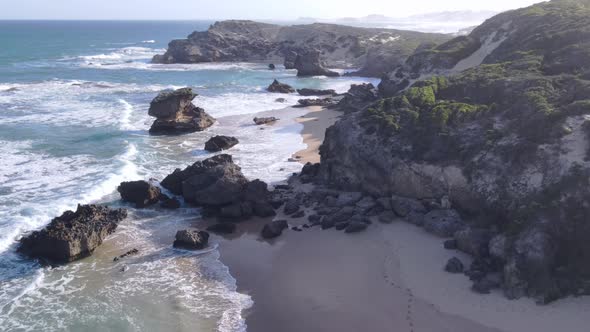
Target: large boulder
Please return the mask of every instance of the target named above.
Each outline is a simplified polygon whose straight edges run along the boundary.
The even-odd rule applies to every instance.
[[[274,117],[255,117],[253,120],[253,122],[257,125],[273,124],[279,120],[278,118]]]
[[[177,248],[193,250],[201,250],[208,246],[209,233],[205,231],[195,230],[181,230],[176,233],[174,244],[173,242],[173,247]]]
[[[161,193],[159,188],[146,181],[133,181],[131,182],[123,182],[118,186],[117,190],[120,194],[123,201],[129,202],[134,204],[138,208],[143,208],[158,203],[160,199]]]
[[[178,169],[164,179],[160,184],[165,188],[178,195],[182,195],[186,201],[197,205],[212,206],[227,205],[239,201],[242,193],[248,181],[241,172],[241,168],[234,163],[232,157],[226,154],[221,154],[205,160],[197,162],[183,170]]]
[[[462,219],[458,213],[454,210],[441,209],[439,210],[434,210],[428,213],[424,217],[424,228],[429,232],[441,237],[452,237],[453,235],[464,227],[464,223]]]
[[[323,64],[320,59],[321,52],[316,49],[303,49],[298,52],[294,65],[294,68],[297,69],[297,76],[301,77],[308,76],[321,76],[336,77],[340,75],[338,73],[325,68]]]
[[[287,84],[281,83],[277,80],[275,79],[272,83],[267,89],[268,92],[277,93],[294,93],[295,89],[289,85]]]
[[[238,139],[234,137],[224,136],[214,136],[206,142],[205,146],[205,150],[211,152],[218,152],[224,150],[230,149],[231,148],[239,143]]]
[[[360,110],[364,108],[378,99],[378,92],[374,85],[370,83],[365,83],[361,84],[353,84],[348,91],[340,101],[338,105],[341,110],[348,111],[353,111]]]
[[[190,88],[177,89],[179,90],[162,92],[150,103],[149,115],[157,118],[150,129],[150,134],[179,134],[200,131],[202,131],[214,124],[215,119],[208,114],[202,109],[193,105],[192,100],[198,95]]]
[[[332,98],[326,98],[306,99],[302,99],[298,100],[298,103],[300,107],[309,107],[313,106],[328,107],[332,106],[337,105],[337,102]]]
[[[262,237],[266,239],[270,239],[278,237],[282,234],[283,230],[284,230],[288,228],[288,224],[286,220],[277,220],[265,225],[263,228],[261,233]]]
[[[455,233],[454,238],[456,240],[457,248],[459,250],[474,256],[489,256],[489,244],[493,234],[492,232],[486,229],[482,229],[467,227]]]
[[[126,218],[127,212],[123,209],[111,209],[105,206],[93,205],[78,205],[77,210],[64,212],[61,216],[54,219],[43,230],[35,231],[29,235],[22,238],[17,250],[26,255],[36,258],[40,258],[60,263],[70,262],[91,255],[96,248],[101,245],[104,239],[115,231],[120,221]]]

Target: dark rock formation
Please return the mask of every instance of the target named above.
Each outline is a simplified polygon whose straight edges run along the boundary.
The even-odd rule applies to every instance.
[[[454,237],[456,241],[457,247],[460,250],[471,255],[481,257],[485,257],[489,255],[489,243],[494,233],[486,229],[480,229],[468,227],[455,233]]]
[[[279,81],[275,79],[271,85],[267,88],[267,91],[274,93],[294,93],[295,89],[294,88],[287,84],[281,83]]]
[[[171,209],[169,210],[177,209],[181,207],[181,203],[178,199],[174,198],[169,198],[169,197],[161,201],[161,205],[160,206],[165,209]]]
[[[175,240],[172,247],[177,248],[193,250],[201,250],[208,246],[209,233],[204,231],[194,230],[181,230],[176,233]]]
[[[150,134],[178,134],[201,131],[211,126],[215,122],[214,118],[207,114],[204,110],[193,105],[192,101],[197,95],[193,92],[191,88],[184,88],[169,92],[162,92],[150,103],[149,115],[157,118],[150,129]]]
[[[278,118],[274,117],[257,117],[253,119],[253,120],[256,125],[259,125],[272,124],[279,120]]]
[[[26,255],[36,258],[41,258],[60,263],[70,262],[90,255],[103,241],[108,235],[113,233],[121,220],[126,219],[127,213],[125,209],[111,209],[105,206],[91,205],[78,205],[77,211],[67,211],[61,216],[54,219],[42,230],[34,232],[20,240],[18,251]]]
[[[160,199],[161,193],[159,188],[145,181],[134,181],[132,182],[123,182],[118,186],[117,190],[120,194],[123,201],[129,202],[134,204],[138,208],[143,208],[158,203]]]
[[[287,229],[288,225],[286,220],[277,220],[265,225],[261,233],[262,237],[266,239],[270,239],[278,237],[282,234],[283,230]]]
[[[445,271],[456,274],[461,273],[463,273],[464,269],[464,266],[462,262],[456,257],[454,257],[449,260],[445,266]]]
[[[332,98],[322,98],[320,99],[302,99],[298,100],[298,104],[302,107],[319,106],[324,107],[328,107],[336,105],[338,103]]]
[[[428,232],[432,233],[441,237],[451,237],[465,226],[459,214],[454,210],[448,210],[444,209],[442,210],[435,210],[428,213],[424,216],[424,227]]]
[[[224,150],[230,149],[231,148],[239,143],[238,139],[234,137],[222,136],[214,136],[206,142],[205,146],[205,150],[211,152],[218,152]]]
[[[275,70],[276,68],[276,66],[275,65],[271,63],[271,64],[268,65],[268,68],[271,70]]]
[[[344,94],[344,97],[340,100],[338,105],[338,109],[345,111],[356,111],[361,110],[365,108],[369,105],[375,102],[378,98],[378,93],[376,88],[370,83],[363,83],[365,84],[352,85],[348,92]]]
[[[320,51],[316,49],[304,49],[297,52],[297,57],[294,66],[297,71],[297,76],[301,77],[310,76],[321,76],[336,77],[340,75],[338,73],[325,68],[324,64],[320,61]]]
[[[355,233],[363,231],[367,229],[368,226],[369,225],[363,222],[352,222],[346,227],[345,232],[346,233]]]
[[[297,89],[297,92],[302,96],[336,96],[337,94],[335,90],[331,89],[324,90],[320,89],[316,89],[304,88],[302,89]]]
[[[130,256],[137,255],[139,252],[139,250],[135,248],[121,255],[114,258],[113,261],[116,262],[122,259]]]

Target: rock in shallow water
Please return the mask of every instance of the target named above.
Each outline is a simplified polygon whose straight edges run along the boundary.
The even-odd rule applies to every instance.
[[[267,91],[274,93],[294,93],[295,89],[290,86],[290,85],[282,83],[275,79],[271,85],[267,88]]]
[[[182,230],[177,232],[174,243],[173,242],[173,247],[177,248],[193,250],[199,250],[204,249],[208,245],[209,233],[204,231],[196,230]]]
[[[253,120],[256,125],[272,124],[278,121],[279,119],[275,117],[255,117]]]
[[[123,182],[118,186],[117,190],[120,194],[123,201],[129,202],[134,204],[138,208],[142,208],[158,203],[160,199],[161,193],[159,188],[145,181],[133,181],[131,182]]]
[[[270,239],[278,237],[282,234],[283,230],[284,230],[288,228],[288,224],[286,220],[277,220],[265,225],[263,228],[261,233],[262,237],[266,239]]]
[[[230,149],[231,148],[239,143],[238,139],[234,137],[224,136],[214,136],[206,142],[205,146],[205,150],[211,152],[218,152],[224,150]]]
[[[42,230],[34,232],[20,240],[18,251],[26,255],[36,258],[42,258],[59,263],[70,262],[90,255],[100,245],[107,236],[115,231],[119,222],[127,217],[127,211],[123,209],[111,209],[105,206],[93,205],[78,205],[77,211],[67,211],[61,216],[54,219]]]
[[[180,134],[201,131],[213,125],[215,119],[208,114],[202,109],[193,105],[192,100],[198,95],[193,92],[191,88],[185,88],[172,91],[162,92],[151,102],[148,114],[157,118],[150,129],[150,134]]]

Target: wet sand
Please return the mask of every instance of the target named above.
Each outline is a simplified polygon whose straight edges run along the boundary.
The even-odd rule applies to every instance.
[[[321,107],[315,106],[305,108],[310,112],[296,119],[297,122],[303,124],[304,127],[301,133],[304,142],[307,146],[307,148],[296,153],[293,156],[303,163],[311,162],[312,163],[320,163],[319,148],[323,141],[325,136],[325,129],[333,125],[339,118],[342,113],[337,111]]]

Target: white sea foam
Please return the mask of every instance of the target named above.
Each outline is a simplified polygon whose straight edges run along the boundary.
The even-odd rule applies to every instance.
[[[154,40],[145,40],[143,41],[142,42],[142,43],[147,44],[152,44],[157,42]]]

